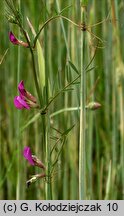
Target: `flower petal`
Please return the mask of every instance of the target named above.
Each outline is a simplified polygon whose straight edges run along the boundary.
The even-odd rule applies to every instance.
[[[33,102],[34,103],[36,103],[36,98],[29,92],[25,89],[24,85],[24,81],[22,79],[18,85],[18,88],[20,95],[23,99],[27,99]]]
[[[14,104],[17,109],[23,109],[25,107],[18,101],[18,97],[17,95],[14,99]]]
[[[36,99],[30,92],[26,91],[26,95],[27,99],[28,99],[34,103],[38,102],[36,100]]]
[[[34,162],[32,158],[32,154],[30,148],[31,147],[26,146],[23,151],[23,156],[28,160],[31,165],[34,165]]]
[[[26,94],[26,90],[25,89],[23,79],[18,85],[18,89],[21,97],[24,98]]]
[[[25,108],[26,109],[30,109],[30,106],[24,101],[26,100],[23,100],[20,96],[16,96],[14,99],[14,104],[17,109],[21,109]]]
[[[25,47],[29,47],[28,43],[26,43],[22,41],[17,39],[12,32],[9,32],[9,38],[11,42],[15,45],[20,45]]]
[[[18,45],[19,43],[19,42],[16,38],[12,32],[9,32],[9,38],[11,42],[15,45]]]

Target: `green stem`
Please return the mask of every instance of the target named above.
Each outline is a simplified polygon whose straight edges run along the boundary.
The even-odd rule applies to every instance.
[[[37,40],[41,32],[44,28],[49,22],[58,18],[62,18],[68,21],[77,27],[79,27],[80,29],[81,26],[77,24],[68,18],[60,15],[58,15],[53,17],[52,17],[46,21],[40,29],[36,36],[34,40],[34,46],[32,47],[35,47]]]
[[[64,138],[60,149],[56,157],[54,162],[53,162],[51,170],[51,175],[57,162],[60,155],[65,142],[66,138]]]
[[[32,60],[33,68],[33,75],[35,83],[35,85],[38,96],[40,104],[40,107],[42,105],[41,100],[42,102],[42,95],[40,94],[40,90],[37,78],[37,74],[35,64],[35,60],[34,56],[33,49],[30,42],[26,32],[21,23],[19,23],[19,26],[22,31],[25,38],[29,46],[30,51]]]
[[[47,169],[46,169],[48,180],[47,178],[46,187],[46,199],[48,200],[52,200],[52,190],[51,173],[51,157],[50,153],[51,151],[50,134],[50,120],[49,111],[48,111],[44,118],[45,120],[43,124],[44,129],[45,133],[45,139],[46,155],[46,163]],[[48,103],[49,93],[49,72],[50,70],[49,65],[47,59],[49,58],[48,51],[49,50],[48,43],[48,34],[47,29],[44,30],[45,46],[45,60],[46,58],[45,65],[45,96],[45,102]],[[48,5],[47,0],[45,3],[45,6],[47,9]],[[46,21],[47,16],[45,12],[44,14],[44,18]]]
[[[46,144],[46,155],[47,171],[47,176],[48,178],[46,184],[46,200],[52,200],[52,192],[51,177],[51,161],[50,150],[51,152],[50,148],[49,135],[49,121],[48,123],[49,119],[49,116],[46,115],[45,118],[46,122],[45,122],[47,126],[46,127],[46,134],[45,132],[46,136],[45,142]]]
[[[64,108],[55,112],[50,115],[51,118],[61,113],[71,111],[79,111],[80,109],[80,107],[67,107],[69,108]]]
[[[40,106],[42,106],[42,98],[40,92],[39,84],[38,83],[36,70],[35,63],[34,54],[32,48],[30,47],[31,56],[32,58],[33,70],[33,74],[36,88],[37,92],[39,98]]]
[[[81,69],[80,67],[81,72],[80,97],[80,133],[79,150],[79,199],[81,200],[86,199],[86,174],[85,165],[86,167],[85,160],[85,138],[86,120],[86,113],[85,109],[86,95],[86,81],[85,60],[85,54],[86,56],[85,49],[85,30],[82,35],[81,33],[81,63],[80,61]],[[81,11],[81,21],[83,18],[83,23],[84,21],[84,15],[85,11]],[[84,9],[83,7],[82,9]]]
[[[55,94],[55,95],[48,103],[42,111],[41,109],[41,114],[42,112],[45,113],[45,112],[50,105],[54,100],[55,99],[67,88],[75,82],[81,75],[80,75],[77,77],[71,82],[65,86],[65,87]]]
[[[17,171],[18,169],[17,174],[17,182],[16,195],[16,199],[18,200],[20,199],[21,189],[21,179],[20,181],[21,175],[20,160],[20,143],[18,138],[19,136],[20,127],[19,129],[20,121],[20,113],[17,109],[17,123],[16,121],[17,125],[16,124],[17,131],[17,135],[16,133],[17,137],[17,147],[18,151],[17,164]],[[18,64],[17,73],[17,83],[19,83],[20,77],[20,68],[21,64],[20,63],[20,59],[21,55],[20,46],[18,46],[18,62],[17,66]],[[19,8],[20,6],[20,0],[18,2]],[[20,38],[20,34],[19,32],[19,36]]]

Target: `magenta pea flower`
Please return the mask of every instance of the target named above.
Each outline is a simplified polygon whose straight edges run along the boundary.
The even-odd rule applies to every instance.
[[[28,160],[31,165],[34,165],[39,167],[45,170],[45,165],[41,162],[43,161],[41,161],[36,157],[38,156],[32,155],[30,148],[31,147],[26,146],[25,148],[24,146],[23,155],[27,160]]]
[[[26,43],[22,41],[17,39],[11,31],[9,33],[9,38],[11,42],[15,45],[20,45],[25,47],[29,47],[28,43]]]
[[[30,148],[31,147],[26,146],[23,151],[23,156],[28,160],[30,164],[34,166],[35,164],[32,158],[32,154]]]
[[[18,88],[20,96],[19,94],[19,96],[15,96],[14,100],[14,104],[17,109],[21,109],[25,108],[26,109],[30,109],[31,107],[33,108],[37,108],[39,107],[36,101],[36,98],[30,93],[25,89],[23,80],[19,83]]]

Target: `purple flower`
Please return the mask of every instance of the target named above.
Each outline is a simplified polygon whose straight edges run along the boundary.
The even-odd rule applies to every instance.
[[[25,47],[29,47],[28,43],[26,43],[22,41],[17,39],[12,32],[9,32],[9,38],[11,42],[15,45],[20,45]]]
[[[28,160],[30,164],[34,166],[35,165],[33,159],[32,158],[32,154],[30,148],[31,147],[26,146],[23,151],[23,156]]]
[[[19,96],[15,96],[14,100],[14,104],[17,109],[21,109],[25,108],[26,109],[30,109],[31,107],[35,108],[39,107],[36,101],[36,98],[33,96],[27,91],[26,90],[24,86],[24,84],[23,80],[19,83],[18,88],[19,92]]]
[[[46,168],[42,161],[41,161],[36,157],[38,156],[32,155],[30,148],[31,147],[26,146],[25,148],[24,146],[23,155],[27,160],[28,160],[30,164],[34,166],[34,165],[41,168],[45,170]]]
[[[22,96],[15,96],[14,100],[14,104],[17,109],[21,109],[25,108],[26,109],[30,109],[30,106],[26,103],[27,102],[20,97]]]
[[[23,79],[20,83],[19,83],[18,88],[19,92],[21,97],[23,98],[27,98],[28,99],[34,103],[36,103],[36,98],[35,97],[31,95],[32,94],[25,90]]]

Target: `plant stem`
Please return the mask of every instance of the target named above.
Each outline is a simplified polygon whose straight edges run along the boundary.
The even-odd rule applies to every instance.
[[[58,92],[54,95],[56,96],[53,96],[53,97],[48,103],[43,110],[43,112],[45,112],[49,106],[54,100],[54,98],[55,100],[57,96],[58,98],[59,94],[60,94],[67,88],[77,80],[81,75],[77,76],[74,80],[69,83],[64,87],[62,88],[64,89],[62,89]]]
[[[46,155],[46,161],[47,171],[46,169],[48,180],[47,178],[46,187],[46,199],[48,200],[52,200],[52,190],[51,173],[51,157],[50,153],[51,151],[50,134],[50,120],[49,111],[46,113],[48,114],[43,117],[44,121],[43,124],[45,135],[45,139]],[[45,46],[45,92],[44,96],[45,98],[45,102],[48,103],[49,93],[49,86],[50,88],[49,81],[49,70],[50,72],[49,64],[47,60],[49,57],[48,53],[49,49],[48,44],[48,33],[47,29],[44,29]],[[45,7],[47,11],[48,4],[47,0],[45,3]],[[47,16],[45,12],[43,15],[45,20],[47,19]]]
[[[26,32],[23,27],[21,23],[19,23],[19,25],[22,31],[27,42],[28,43],[31,55],[33,68],[33,75],[35,83],[35,85],[38,96],[40,104],[41,107],[42,103],[42,101],[41,103],[42,99],[42,95],[41,95],[39,86],[38,82],[36,69],[35,65],[35,61],[33,49],[30,42]]]
[[[86,95],[86,75],[85,66],[86,68],[85,57],[86,53],[85,52],[85,30],[81,35],[81,40],[80,44],[81,48],[81,56],[80,65],[81,75],[80,92],[80,133],[79,150],[79,199],[81,200],[86,199],[86,174],[85,165],[86,167],[85,160],[85,138],[86,120],[86,113],[85,109]],[[85,8],[82,7],[81,10],[81,21],[82,19],[84,23],[85,18],[84,20],[85,13]]]
[[[40,106],[42,106],[42,97],[40,91],[39,84],[38,83],[36,70],[35,63],[34,54],[32,48],[30,47],[31,56],[32,58],[33,70],[33,74],[36,88],[37,92],[39,98]]]
[[[68,21],[77,27],[81,27],[81,26],[77,24],[68,18],[64,16],[60,15],[56,15],[56,16],[49,18],[43,25],[40,29],[36,36],[34,40],[34,46],[32,47],[35,47],[37,40],[41,32],[47,24],[53,20],[57,19],[58,18],[62,18]]]
[[[46,129],[46,134],[45,132],[46,136],[45,142],[46,144],[46,156],[47,170],[47,174],[48,178],[46,184],[46,200],[52,200],[52,192],[51,177],[51,162],[50,149],[49,134],[49,126],[47,124],[49,120],[49,116],[46,115],[45,118],[46,122],[45,122],[47,126]]]
[[[17,174],[17,182],[16,195],[16,199],[18,200],[20,199],[21,185],[20,179],[21,175],[20,162],[20,143],[18,137],[19,137],[19,133],[20,117],[20,113],[17,109],[17,135],[16,133],[17,139],[17,147],[18,151],[17,164],[17,171],[18,169]],[[17,83],[19,83],[20,77],[20,64],[21,66],[20,62],[21,58],[20,59],[21,55],[20,46],[18,46],[18,61],[17,76]],[[20,8],[20,0],[18,0],[18,4]]]

